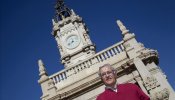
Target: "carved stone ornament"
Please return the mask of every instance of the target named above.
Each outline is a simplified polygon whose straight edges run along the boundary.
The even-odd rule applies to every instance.
[[[49,87],[54,86],[53,83],[54,85],[54,83],[52,79],[50,79],[48,83],[48,86],[51,86]]]
[[[156,78],[152,77],[148,77],[144,80],[144,84],[146,88],[148,91],[154,89],[159,86],[160,86],[160,85],[157,80]]]
[[[40,76],[45,75],[47,75],[43,61],[40,59],[39,61],[38,59],[38,64],[39,68]]]
[[[168,89],[166,88],[164,88],[164,89],[158,92],[152,93],[150,96],[151,100],[169,100],[169,95],[170,93]]]
[[[126,49],[132,46],[128,43],[125,43],[124,46]]]

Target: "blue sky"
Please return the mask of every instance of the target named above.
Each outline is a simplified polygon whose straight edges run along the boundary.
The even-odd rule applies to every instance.
[[[50,75],[64,68],[63,67],[60,62],[60,58],[55,39],[51,34],[52,28],[52,24],[51,20],[53,17],[55,12],[54,9],[54,5],[56,0],[1,0],[0,3],[0,82],[0,100],[39,100],[40,96],[42,95],[40,86],[37,82],[39,75],[37,60],[42,59],[45,64],[48,74]],[[159,51],[159,55],[160,67],[167,76],[168,80],[175,90],[175,64],[174,66],[175,58],[175,4],[174,0],[149,0],[145,1],[137,0],[79,0],[66,0],[66,5],[70,8],[74,9],[75,12],[82,17],[87,26],[90,31],[91,40],[95,43],[97,48],[97,52],[102,50],[122,40],[121,32],[119,30],[116,24],[116,20],[120,19],[131,32],[135,33],[137,40],[145,45],[145,47],[154,49]]]

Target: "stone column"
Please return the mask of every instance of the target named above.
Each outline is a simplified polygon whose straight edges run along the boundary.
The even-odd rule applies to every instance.
[[[147,90],[146,89],[143,84],[144,84],[141,77],[137,77],[139,76],[139,72],[136,70],[137,71],[133,71],[132,73],[134,77],[134,78],[142,90],[145,94],[149,95]]]
[[[129,55],[130,60],[131,59],[136,57],[141,53],[137,51],[139,51],[143,49],[144,49],[144,48],[143,44],[137,42],[137,40],[135,38],[135,34],[134,33],[130,33],[129,31],[123,24],[120,20],[117,20],[117,24],[119,27],[122,33],[124,43],[123,44],[124,48],[125,46],[125,52],[126,50],[128,57]]]
[[[48,99],[48,97],[56,94],[56,87],[54,85],[52,80],[50,79],[49,78],[46,71],[43,63],[42,60],[38,60],[39,72],[41,73],[39,74],[40,78],[38,81],[38,82],[41,86],[42,92],[43,94],[41,98],[42,100],[46,100],[47,97]]]

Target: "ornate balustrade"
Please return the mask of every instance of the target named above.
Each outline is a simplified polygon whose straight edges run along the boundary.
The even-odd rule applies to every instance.
[[[91,57],[86,60],[81,62],[76,65],[70,67],[62,70],[57,73],[54,74],[49,77],[51,79],[55,82],[53,83],[56,84],[62,81],[66,80],[71,76],[76,74],[86,69],[86,68],[90,68],[93,65],[97,63],[100,63],[104,61],[112,58],[113,57],[118,55],[122,52],[124,52],[123,41],[122,41],[118,43],[117,43],[110,47],[104,50],[97,53],[92,57]]]

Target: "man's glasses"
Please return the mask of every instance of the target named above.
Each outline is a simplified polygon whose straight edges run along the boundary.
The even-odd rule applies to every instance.
[[[108,75],[113,75],[114,73],[114,71],[106,71],[108,72],[104,72],[100,74],[102,78],[103,77],[106,77]]]

